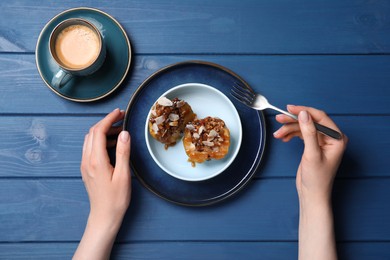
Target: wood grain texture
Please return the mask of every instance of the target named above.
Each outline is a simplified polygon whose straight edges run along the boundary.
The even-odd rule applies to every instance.
[[[61,177],[80,176],[80,164],[82,147],[85,134],[87,134],[90,127],[102,118],[60,117],[4,117],[1,119],[0,134],[0,160],[2,167],[0,174],[1,177]]]
[[[50,113],[80,114],[101,113],[107,113],[118,107],[125,109],[132,95],[138,86],[148,77],[157,70],[170,64],[182,61],[197,59],[213,62],[229,68],[242,77],[251,85],[253,89],[264,94],[274,105],[284,108],[286,104],[303,104],[320,108],[332,114],[390,114],[390,87],[390,60],[388,55],[368,56],[246,56],[195,56],[191,55],[179,56],[172,55],[162,56],[136,56],[133,62],[133,68],[124,84],[111,96],[101,101],[85,104],[68,101],[54,94],[42,81],[36,68],[33,55],[9,55],[0,55],[0,99],[0,113]]]
[[[282,108],[291,103],[313,106],[327,111],[350,139],[349,144],[335,183],[333,200],[339,259],[389,259],[390,255],[390,188],[389,154],[390,110],[390,25],[389,20],[390,2],[386,0],[364,1],[279,0],[275,1],[236,0],[194,1],[169,0],[97,1],[74,1],[66,0],[59,2],[19,0],[21,1],[0,1],[0,259],[70,259],[84,230],[89,208],[88,197],[80,177],[79,168],[83,138],[89,127],[115,108],[125,109],[132,94],[148,76],[166,65],[187,60],[205,60],[225,66],[238,74],[257,91],[263,93],[273,104]],[[133,199],[113,251],[112,259],[295,259],[297,254],[298,220],[298,203],[295,186],[295,173],[303,146],[299,139],[286,144],[274,139],[271,134],[280,126],[273,118],[274,112],[267,110],[267,146],[263,162],[255,177],[243,191],[224,203],[204,208],[187,208],[168,203],[149,192],[133,177]],[[85,104],[67,101],[56,95],[45,86],[35,65],[35,46],[40,32],[46,23],[59,12],[78,6],[88,6],[100,9],[114,16],[124,27],[132,43],[134,57],[131,71],[122,86],[111,96],[101,101]],[[238,104],[238,110],[248,109]]]
[[[0,164],[2,168],[0,172],[0,178],[11,177],[25,177],[29,178],[44,177],[80,177],[79,169],[84,138],[90,127],[100,120],[104,116],[56,116],[1,116],[0,133]],[[390,177],[388,169],[388,153],[383,151],[390,151],[390,143],[386,141],[390,130],[390,123],[389,116],[334,116],[333,119],[348,136],[350,141],[337,177],[343,178]],[[298,166],[303,148],[301,140],[297,139],[287,144],[273,138],[272,133],[281,126],[270,115],[267,119],[267,141],[265,153],[262,165],[256,175],[259,178],[294,177]],[[137,144],[133,144],[133,151],[137,150]]]
[[[290,260],[297,255],[297,242],[233,242],[183,242],[135,243],[115,244],[113,250],[111,259],[121,259],[125,260],[130,259],[171,259],[176,260],[186,259],[190,260],[207,259],[248,259]],[[70,259],[74,253],[77,243],[57,243],[20,243],[0,244],[0,259],[16,259],[25,260],[27,255],[29,259],[49,259],[53,260],[66,259]],[[363,260],[372,259],[383,260],[387,259],[390,246],[390,242],[363,242],[359,243],[339,243],[337,246],[338,249],[339,259],[346,259]]]
[[[134,179],[133,186],[133,195],[131,205],[118,236],[119,242],[166,241],[296,241],[298,233],[298,204],[294,178],[287,179],[269,179],[252,181],[240,194],[226,202],[212,207],[190,208],[175,205],[162,200],[142,187]],[[0,179],[0,242],[44,242],[77,241],[81,238],[89,209],[88,199],[81,179],[38,179],[34,180],[16,179]],[[390,197],[390,179],[357,179],[353,180],[336,180],[334,198],[336,230],[337,241],[359,241],[388,242],[388,235],[390,231],[390,205],[382,199]]]
[[[375,1],[318,1],[303,0],[299,1],[255,1],[251,0],[239,1],[230,0],[206,1],[186,1],[174,0],[161,2],[157,0],[144,1],[140,0],[127,2],[119,1],[102,2],[98,1],[62,1],[55,4],[40,0],[33,3],[27,0],[22,1],[1,1],[1,22],[14,25],[10,27],[0,26],[0,52],[33,52],[40,31],[52,17],[69,8],[88,5],[102,10],[114,16],[123,26],[129,35],[137,53],[268,53],[286,54],[305,53],[389,53],[390,47],[389,24],[387,18],[390,6],[387,0]],[[29,15],[20,15],[27,9]]]

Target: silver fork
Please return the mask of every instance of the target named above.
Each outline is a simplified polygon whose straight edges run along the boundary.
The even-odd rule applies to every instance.
[[[235,83],[232,88],[230,94],[236,99],[240,102],[247,106],[257,110],[263,110],[269,108],[277,111],[291,117],[296,120],[299,118],[295,115],[271,105],[265,97],[260,94],[256,93],[252,90],[246,87],[243,87],[240,83]],[[320,124],[314,122],[316,129],[321,133],[325,135],[333,138],[339,140],[342,138],[342,135],[338,132],[330,128]]]

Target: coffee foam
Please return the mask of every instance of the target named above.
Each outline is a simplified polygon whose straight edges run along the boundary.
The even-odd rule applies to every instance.
[[[76,25],[71,25],[62,30],[58,35],[55,44],[55,51],[59,61],[66,67],[72,69],[81,69],[89,66],[96,60],[99,55],[100,51],[100,40],[98,35],[90,28],[87,26],[78,24]]]

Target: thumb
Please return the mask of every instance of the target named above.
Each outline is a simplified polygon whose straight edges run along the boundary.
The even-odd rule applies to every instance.
[[[116,156],[115,171],[120,173],[120,175],[125,174],[130,174],[130,167],[129,163],[130,159],[130,141],[131,143],[129,132],[125,131],[123,131],[119,134],[118,138],[116,150]]]
[[[299,124],[302,134],[305,146],[304,150],[304,154],[306,158],[311,159],[317,159],[321,156],[321,152],[320,147],[318,142],[317,131],[315,127],[314,123],[310,115],[307,111],[304,110],[300,112],[298,116]]]

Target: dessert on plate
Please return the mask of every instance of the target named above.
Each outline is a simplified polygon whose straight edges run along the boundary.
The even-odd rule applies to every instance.
[[[209,117],[201,119],[196,119],[188,123],[185,128],[183,142],[186,154],[188,155],[188,159],[194,167],[196,163],[201,163],[213,159],[219,160],[225,157],[229,151],[230,141],[230,133],[224,121],[220,118],[207,116]]]
[[[171,100],[166,97],[160,97],[153,106],[150,113],[149,122],[149,131],[152,137],[161,143],[165,144],[165,149],[168,149],[169,146],[175,145],[178,140],[181,139],[183,132],[187,124],[191,121],[195,119],[196,115],[192,110],[191,106],[186,102],[177,98],[177,97]]]

